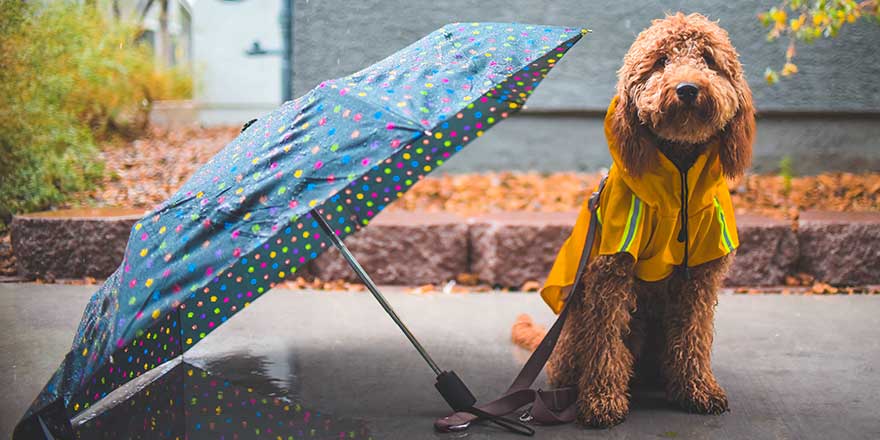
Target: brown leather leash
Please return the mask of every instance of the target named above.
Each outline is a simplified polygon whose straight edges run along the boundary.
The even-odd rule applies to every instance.
[[[582,295],[574,294],[578,291],[600,226],[597,217],[600,196],[606,182],[607,176],[603,176],[598,188],[591,196],[588,205],[590,212],[590,220],[586,240],[571,291],[559,316],[506,391],[496,399],[482,405],[473,405],[475,398],[470,394],[464,401],[454,402],[446,399],[457,412],[434,421],[434,428],[440,432],[457,432],[465,430],[474,422],[484,420],[495,423],[513,432],[531,436],[535,433],[534,429],[525,424],[529,422],[548,425],[567,423],[574,421],[577,409],[577,388],[573,385],[550,390],[532,389],[531,387],[545,365],[557,343],[570,309],[581,300]],[[530,404],[531,408],[516,420],[505,417]],[[438,377],[438,389],[443,388],[442,379]]]

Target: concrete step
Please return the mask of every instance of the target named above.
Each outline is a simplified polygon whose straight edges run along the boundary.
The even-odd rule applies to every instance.
[[[348,239],[346,243],[378,283],[408,285],[444,282],[463,272],[474,273],[481,280],[490,284],[516,288],[528,281],[543,281],[561,244],[568,235],[576,217],[576,212],[557,213],[507,212],[465,218],[448,213],[392,212],[381,215],[364,231]],[[880,213],[804,212],[797,224],[751,215],[739,215],[737,220],[741,245],[725,284],[731,286],[768,286],[784,284],[786,275],[805,272],[824,282],[846,285],[880,284]],[[116,209],[59,211],[16,216],[11,226],[12,240],[20,276],[27,278],[104,278],[119,266],[131,227],[143,212]],[[355,277],[335,249],[313,261],[302,273],[322,278],[355,281]]]

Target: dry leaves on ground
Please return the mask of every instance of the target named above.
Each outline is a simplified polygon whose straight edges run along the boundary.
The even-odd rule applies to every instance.
[[[447,211],[465,215],[510,211],[529,211],[552,212],[577,210],[599,182],[600,174],[563,172],[546,174],[527,172],[493,172],[478,174],[443,175],[425,179],[408,191],[403,198],[390,207],[395,210],[414,210]],[[730,185],[734,205],[738,213],[753,213],[775,218],[796,219],[801,210],[855,211],[880,211],[880,173],[853,174],[849,173],[830,173],[821,175],[792,178],[790,190],[782,177],[769,175],[750,175]]]
[[[366,286],[358,283],[352,283],[342,280],[323,280],[316,278],[309,280],[302,277],[297,277],[296,279],[277,284],[276,287],[281,288],[298,290],[304,289],[336,291],[359,292],[366,291]]]
[[[734,289],[733,292],[737,294],[746,294],[750,295],[767,294],[798,295],[875,295],[880,294],[880,285],[850,286],[837,287],[826,283],[816,282],[809,286],[775,287],[742,287]]]
[[[796,219],[799,211],[818,210],[848,212],[880,211],[880,173],[868,173],[858,174],[837,172],[811,176],[791,178],[790,189],[782,176],[766,175],[750,175],[738,182],[731,185],[734,206],[738,212],[746,212],[765,215],[777,218]]]
[[[197,169],[238,134],[239,127],[185,127],[172,130],[152,129],[143,139],[104,146],[102,156],[107,165],[101,188],[77,196],[70,206],[88,205],[150,208],[168,198]],[[558,172],[554,173],[520,172],[489,172],[476,174],[436,174],[422,180],[389,208],[395,210],[418,210],[454,212],[460,215],[471,215],[508,211],[554,212],[577,210],[599,181],[599,173]],[[828,173],[817,176],[793,177],[788,185],[782,176],[768,175],[750,175],[730,184],[737,213],[754,213],[779,218],[796,219],[799,211],[814,209],[836,211],[880,211],[880,173],[853,174],[849,173]]]
[[[520,288],[521,291],[528,292],[535,292],[539,290],[542,286],[542,284],[537,281],[531,280],[530,281],[526,281]]]
[[[150,208],[170,197],[197,169],[212,157],[239,133],[239,128],[231,127],[204,128],[198,127],[183,127],[172,130],[152,128],[145,137],[131,142],[120,142],[103,146],[101,156],[105,164],[105,171],[101,187],[89,192],[78,195],[69,205],[81,205]]]

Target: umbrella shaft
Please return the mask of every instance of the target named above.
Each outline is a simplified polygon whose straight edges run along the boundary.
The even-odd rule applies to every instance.
[[[323,217],[316,210],[312,210],[312,214],[329,239],[340,252],[357,275],[391,318],[409,340],[436,375],[440,375],[442,371],[420,343],[410,331],[378,289],[373,281],[347,248],[341,239],[337,236],[333,230]]]

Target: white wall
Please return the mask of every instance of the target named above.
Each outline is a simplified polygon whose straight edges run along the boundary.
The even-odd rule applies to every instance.
[[[193,48],[197,82],[195,94],[200,109],[199,116],[200,121],[207,124],[239,124],[270,111],[280,105],[280,57],[276,55],[250,56],[244,54],[254,40],[259,40],[264,49],[280,49],[280,30],[278,18],[281,0],[244,0],[234,1],[212,0],[197,0],[192,3],[193,13]]]

